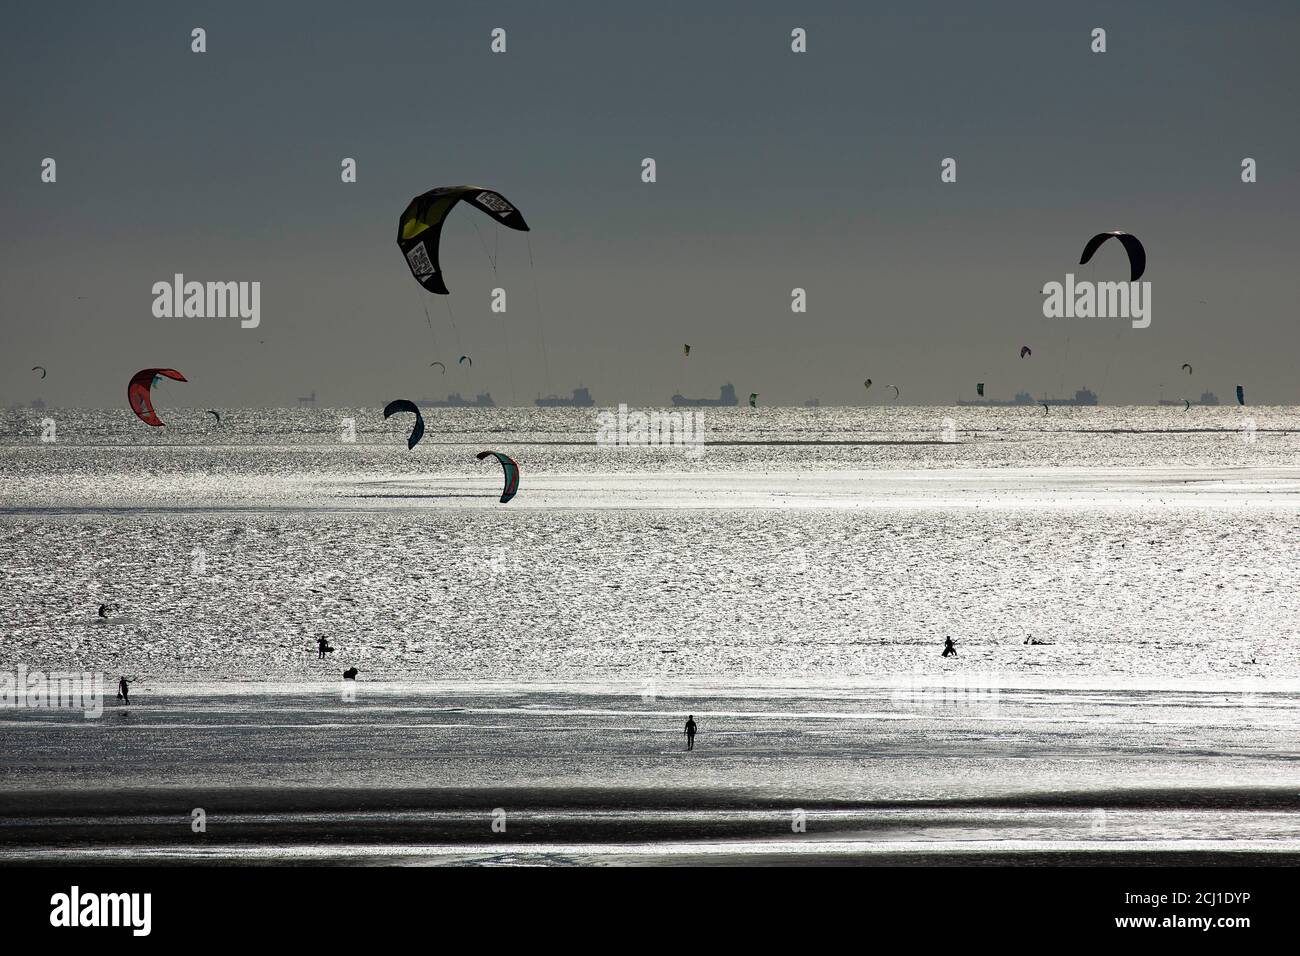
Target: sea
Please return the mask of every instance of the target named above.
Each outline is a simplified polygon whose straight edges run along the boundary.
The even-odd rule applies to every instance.
[[[373,680],[834,682],[889,677],[944,665],[936,653],[951,636],[965,666],[1001,675],[1098,680],[1294,679],[1300,672],[1293,642],[1300,619],[1300,409],[1293,407],[927,407],[883,405],[865,408],[699,408],[703,446],[598,444],[601,409],[424,409],[424,439],[408,451],[409,414],[385,420],[378,408],[216,410],[168,408],[164,427],[148,428],[127,410],[9,410],[0,420],[0,666],[110,670],[184,681],[311,681],[345,663]],[[503,470],[482,450],[504,451],[520,465],[519,493],[502,504]],[[323,665],[315,652],[321,635],[336,649]]]
[[[162,409],[165,427],[148,428],[127,410],[11,409],[0,418],[0,678],[10,688],[36,674],[98,674],[105,688],[96,714],[28,703],[0,711],[0,862],[619,864],[841,862],[866,863],[1299,862],[1300,604],[1300,407],[926,407],[885,404],[863,408],[700,408],[690,442],[649,444],[650,431],[608,429],[613,409],[424,408],[424,438],[408,449],[413,416],[366,408]],[[504,470],[483,450],[508,454],[519,466],[518,494],[503,504]],[[681,734],[687,713],[700,727],[694,751]],[[113,697],[121,676],[131,681],[129,703]],[[211,817],[203,837],[190,825],[198,810]]]

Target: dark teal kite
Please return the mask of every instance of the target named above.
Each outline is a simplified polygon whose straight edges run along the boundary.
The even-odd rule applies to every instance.
[[[500,499],[500,503],[508,503],[517,493],[519,482],[519,469],[517,463],[509,456],[499,452],[491,451],[482,451],[475,456],[481,461],[489,456],[494,456],[502,466],[504,473],[504,486]]]
[[[425,428],[423,419],[420,409],[414,402],[404,399],[400,399],[389,402],[383,410],[384,419],[388,419],[391,415],[401,412],[412,412],[416,417],[415,424],[408,438],[408,450],[413,449],[423,436]]]

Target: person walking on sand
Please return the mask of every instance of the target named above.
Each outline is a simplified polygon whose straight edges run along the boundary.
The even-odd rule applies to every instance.
[[[692,715],[688,715],[688,718],[685,724],[685,733],[687,741],[686,750],[693,750],[694,739],[697,727]]]
[[[318,645],[318,659],[325,659],[327,653],[331,652],[333,649],[329,645],[326,637],[322,635],[318,637],[317,641]]]
[[[129,686],[131,682],[125,675],[121,675],[119,679],[117,698],[121,700],[129,706]]]
[[[945,658],[949,656],[957,656],[957,652],[955,644],[950,636],[945,638],[945,645],[941,656]]]

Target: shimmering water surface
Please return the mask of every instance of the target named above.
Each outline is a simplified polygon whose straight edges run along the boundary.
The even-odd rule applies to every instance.
[[[0,665],[126,671],[179,680],[321,680],[354,663],[372,680],[838,681],[953,668],[1056,678],[1286,680],[1300,676],[1292,641],[1300,615],[1300,408],[950,408],[879,406],[859,409],[703,409],[706,444],[698,458],[679,448],[597,447],[596,409],[426,409],[427,436],[413,452],[405,447],[409,415],[384,421],[377,409],[227,410],[219,426],[202,409],[162,409],[167,426],[150,430],[126,411],[12,410],[0,418]],[[485,447],[511,453],[523,471],[518,497],[500,505],[501,470],[473,457]],[[959,641],[960,661],[937,659],[945,634]],[[326,634],[338,652],[316,661],[313,637]],[[54,420],[56,442],[41,442],[44,418]],[[95,612],[106,601],[122,612],[102,621]],[[356,441],[344,441],[347,418],[355,422]]]

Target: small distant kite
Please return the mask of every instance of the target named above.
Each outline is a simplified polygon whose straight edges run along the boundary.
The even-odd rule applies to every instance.
[[[1185,408],[1184,411],[1186,411],[1190,409],[1191,405],[1190,401],[1186,399],[1184,399],[1185,404]]]
[[[463,355],[459,359],[457,364],[462,365],[468,364],[472,368],[473,363],[471,358],[467,355]]]
[[[1045,417],[1050,413],[1050,408],[1045,401],[1042,405],[1044,409]]]
[[[42,366],[35,366],[30,370],[35,371],[41,371],[41,379],[46,378],[47,370]]]
[[[897,399],[901,393],[899,388],[895,385],[890,384],[885,386],[888,388],[893,389],[894,393],[894,399]]]
[[[759,395],[758,393],[751,393],[749,399],[749,404],[751,408],[756,408]]]
[[[441,368],[442,375],[446,373],[446,367],[444,363],[440,361],[435,361],[430,363],[430,367],[437,366]]]
[[[873,380],[869,378],[864,381],[864,387],[869,390],[873,384]]]
[[[1027,345],[1023,345],[1020,350],[1019,355],[1021,359],[1032,355],[1032,350]]]
[[[683,348],[683,352],[685,357],[689,357],[690,352],[692,347],[688,344],[684,344]]]
[[[383,410],[383,415],[385,419],[400,412],[412,412],[416,418],[414,426],[408,438],[408,450],[413,449],[423,436],[425,428],[423,419],[420,409],[414,402],[404,399],[398,399],[388,403]]]
[[[1245,405],[1244,394],[1244,387],[1239,384],[1236,387],[1236,395],[1238,404],[1243,406]]]
[[[206,413],[212,415],[216,418],[216,422],[219,426],[221,423],[221,416],[219,411],[210,409]]]
[[[976,386],[978,396],[983,397],[985,393],[985,383],[981,382]]]
[[[1117,238],[1123,245],[1128,255],[1131,275],[1130,281],[1135,282],[1139,280],[1146,268],[1146,255],[1144,247],[1137,237],[1129,233],[1117,230],[1095,234],[1086,244],[1079,261],[1080,265],[1087,264],[1103,243],[1112,238]]]
[[[509,456],[499,452],[491,451],[482,451],[475,456],[481,461],[489,456],[494,456],[502,466],[504,474],[504,485],[500,499],[500,503],[508,503],[517,493],[519,482],[519,469],[517,463]]]
[[[1183,363],[1180,369],[1186,370],[1189,375],[1193,373],[1193,367],[1187,363]]]
[[[128,385],[128,398],[131,409],[142,421],[151,426],[161,426],[165,424],[157,415],[153,407],[150,392],[152,385],[163,377],[182,382],[188,381],[181,373],[173,369],[157,368],[147,368],[136,373],[131,379]]]

